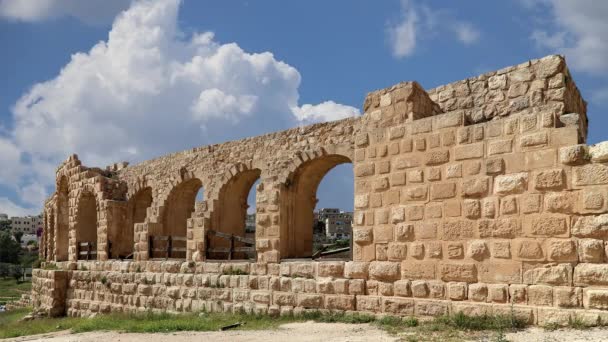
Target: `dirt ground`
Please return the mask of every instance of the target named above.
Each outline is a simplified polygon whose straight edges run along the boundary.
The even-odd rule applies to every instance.
[[[70,342],[94,342],[98,341],[127,342],[168,342],[213,341],[256,342],[297,342],[306,341],[339,342],[379,341],[383,342],[405,340],[408,335],[392,336],[372,325],[365,324],[322,323],[305,322],[286,324],[275,330],[210,332],[181,332],[164,334],[160,333],[151,334],[105,332],[93,332],[78,334],[71,334],[67,331],[62,332],[3,340],[12,342],[35,341]],[[586,330],[563,330],[547,331],[541,328],[530,328],[519,332],[506,334],[507,341],[517,342],[599,342],[608,341],[608,329],[595,328]],[[480,341],[492,340],[488,337],[484,338],[478,337],[467,341]],[[418,336],[418,340],[424,341],[424,337]]]

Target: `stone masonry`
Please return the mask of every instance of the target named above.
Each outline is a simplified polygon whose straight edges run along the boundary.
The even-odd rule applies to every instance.
[[[98,313],[152,311],[184,312],[201,310],[287,314],[310,310],[354,311],[398,315],[432,316],[462,311],[468,314],[514,314],[534,324],[566,323],[576,317],[591,325],[608,321],[608,142],[585,146],[588,122],[585,104],[561,56],[549,56],[426,91],[414,81],[367,94],[361,117],[291,129],[286,131],[179,152],[135,165],[115,164],[104,169],[84,167],[74,154],[57,168],[57,190],[45,203],[42,254],[46,268],[34,271],[32,300],[35,306],[51,315],[89,316]],[[355,177],[353,247],[351,260],[312,261],[312,222],[318,184],[329,170],[341,163],[352,163]],[[247,195],[257,178],[255,260],[228,260],[208,252],[226,244],[216,236],[208,236],[211,230],[244,237]],[[150,242],[162,236],[185,240],[182,254],[156,256]],[[93,260],[82,260],[82,242],[94,245]],[[204,201],[196,202],[197,190],[203,189]]]

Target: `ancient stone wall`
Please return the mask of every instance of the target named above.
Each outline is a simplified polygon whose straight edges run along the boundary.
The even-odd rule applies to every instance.
[[[43,257],[65,271],[69,280],[65,288],[66,314],[85,315],[99,312],[161,310],[178,311],[215,310],[285,314],[311,309],[351,311],[429,316],[462,311],[471,314],[513,312],[534,324],[563,323],[575,316],[592,323],[608,320],[608,244],[608,142],[586,147],[587,121],[585,105],[561,56],[550,56],[424,92],[416,82],[407,82],[367,94],[362,117],[298,128],[252,138],[192,149],[134,165],[116,164],[103,170],[83,167],[74,155],[58,168],[57,191],[46,203]],[[312,217],[319,182],[329,170],[340,163],[353,163],[355,187],[352,258],[344,261],[311,261]],[[223,246],[210,230],[242,236],[248,191],[257,178],[255,260],[230,262],[209,252]],[[159,235],[185,240],[185,249],[163,262],[150,246]],[[96,261],[83,262],[78,247],[85,235],[89,241],[96,235]],[[91,198],[95,199],[97,224],[90,223]],[[196,203],[196,192],[204,188],[204,201]],[[47,273],[35,273],[41,283]],[[131,257],[133,261],[111,261]]]

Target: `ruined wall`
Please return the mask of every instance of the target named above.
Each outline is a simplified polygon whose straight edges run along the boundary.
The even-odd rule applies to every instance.
[[[56,222],[62,175],[69,174],[70,263],[56,263],[68,272],[66,311],[71,315],[87,315],[97,312],[159,310],[178,311],[215,310],[286,314],[308,309],[320,309],[430,316],[461,311],[471,314],[513,312],[532,323],[568,322],[575,315],[589,323],[607,320],[608,276],[606,227],[608,220],[608,144],[585,146],[587,120],[585,106],[561,56],[550,56],[425,92],[416,82],[408,82],[367,94],[362,117],[304,127],[181,152],[132,166],[116,165],[104,171],[85,168],[73,157],[58,169],[58,191],[46,205],[47,219]],[[308,236],[318,183],[329,169],[345,161],[354,164],[355,185],[352,261],[319,262],[282,260],[306,256]],[[237,223],[224,215],[242,212],[242,194],[258,175],[260,179],[256,200],[256,261],[224,263],[206,260],[206,231],[226,229],[221,222]],[[134,261],[109,261],[103,250],[98,250],[98,262],[77,262],[72,231],[76,225],[77,209],[83,190],[96,194],[99,249],[104,247],[114,231],[133,237]],[[148,238],[168,231],[187,236],[187,253],[182,260],[168,261],[150,260]],[[205,200],[188,208],[182,230],[175,230],[176,216],[198,188],[203,186]],[[152,194],[152,202],[135,200],[142,191]],[[47,260],[54,260],[58,245],[47,250]],[[55,223],[53,234],[44,235],[50,242],[60,233]],[[133,217],[145,210],[143,223]],[[150,206],[135,210],[134,202]]]

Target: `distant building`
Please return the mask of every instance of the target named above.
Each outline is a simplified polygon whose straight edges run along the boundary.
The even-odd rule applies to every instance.
[[[42,214],[36,216],[14,217],[10,217],[11,223],[11,229],[12,233],[21,232],[24,234],[31,234],[36,235],[39,228],[43,226],[43,218]]]
[[[322,208],[315,212],[315,219],[320,222],[323,222],[325,226],[325,234],[328,239],[350,239],[352,232],[353,213],[343,211],[337,208]]]
[[[22,247],[26,247],[28,243],[29,242],[31,241],[38,242],[38,236],[35,234],[24,234],[21,238],[21,245]]]
[[[245,224],[245,231],[248,232],[255,232],[256,228],[256,214],[247,214]]]
[[[0,214],[0,222],[8,221],[9,219],[7,214],[1,213]]]

